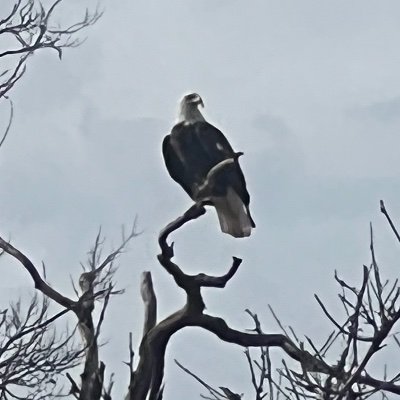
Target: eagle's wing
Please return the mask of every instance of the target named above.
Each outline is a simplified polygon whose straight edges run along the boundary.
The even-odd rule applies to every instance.
[[[168,171],[173,180],[174,180],[181,185],[183,189],[187,192],[190,197],[192,197],[192,191],[191,187],[193,182],[189,178],[186,173],[186,170],[185,166],[177,154],[175,149],[171,144],[171,136],[167,135],[164,139],[162,145],[162,150],[165,163]]]
[[[213,157],[215,164],[229,158],[234,158],[235,153],[230,144],[222,132],[214,126],[206,122],[200,122],[196,124],[196,135],[200,144],[202,145],[206,153]]]
[[[242,199],[247,206],[250,200],[246,187],[246,182],[238,160],[238,155],[234,151],[232,147],[222,132],[212,125],[207,122],[202,122],[197,124],[196,129],[196,134],[199,140],[198,141],[203,147],[206,153],[211,157],[211,161],[214,166],[227,159],[235,159],[233,165],[226,169],[226,173],[224,175],[224,180],[232,186]]]
[[[235,153],[232,147],[222,132],[212,125],[206,122],[202,122],[197,125],[196,133],[200,143],[211,157],[214,166],[220,164],[222,167],[216,174],[213,184],[214,193],[219,195],[213,198],[223,231],[240,237],[249,235],[252,227],[256,226],[251,216],[249,208],[250,198],[246,185],[246,181],[244,175],[240,166],[238,158],[242,153]],[[239,197],[240,201],[235,200],[229,193],[230,186]],[[233,163],[228,163],[224,167],[221,162],[228,159],[234,159]],[[221,201],[220,192],[226,193],[225,202]],[[243,205],[246,211],[243,215]],[[230,215],[231,211],[234,214]]]

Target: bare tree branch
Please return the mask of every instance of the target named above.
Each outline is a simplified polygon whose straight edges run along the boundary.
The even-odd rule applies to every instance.
[[[50,298],[62,306],[68,309],[73,309],[77,303],[70,299],[62,295],[47,284],[41,277],[35,266],[32,263],[22,252],[17,249],[0,237],[0,248],[5,252],[11,256],[21,263],[31,276],[35,284],[35,288],[42,292],[46,296]]]
[[[5,98],[15,85],[23,76],[26,70],[28,58],[41,49],[54,49],[61,60],[63,48],[70,48],[77,47],[85,41],[78,36],[81,32],[97,22],[103,13],[97,9],[91,12],[87,8],[84,15],[80,20],[69,25],[65,24],[61,25],[52,20],[55,11],[61,5],[62,0],[53,1],[47,10],[39,0],[17,0],[9,12],[0,21],[0,37],[6,39],[9,44],[9,48],[5,50],[0,49],[0,59],[3,66],[0,70],[0,99]],[[0,141],[0,148],[3,144],[10,130],[13,117],[13,108],[11,102],[11,111],[8,125]]]
[[[216,400],[220,400],[221,398],[225,398],[224,394],[218,391],[209,385],[195,374],[188,369],[186,368],[175,359],[175,363],[185,372],[194,378],[209,391],[210,395]]]
[[[29,273],[37,290],[41,291],[46,297],[53,300],[65,308],[58,316],[60,316],[69,311],[73,311],[77,317],[79,328],[84,346],[84,370],[81,376],[81,386],[79,387],[71,376],[67,376],[71,383],[71,394],[80,400],[99,400],[103,398],[110,400],[113,385],[112,377],[106,389],[104,385],[104,378],[105,364],[99,360],[98,347],[98,339],[101,327],[105,317],[105,312],[111,295],[122,292],[114,290],[114,285],[112,281],[115,270],[113,263],[122,252],[130,240],[137,235],[134,224],[128,234],[123,233],[122,244],[110,252],[104,261],[99,261],[102,250],[103,242],[97,236],[91,259],[96,262],[90,262],[88,267],[79,279],[82,293],[77,301],[73,301],[51,287],[42,279],[37,269],[29,259],[20,251],[0,237],[0,247],[6,253],[18,260]],[[103,300],[103,306],[97,324],[94,323],[93,314],[96,300]],[[40,327],[39,331],[43,331],[49,323],[40,323],[32,325]],[[19,324],[17,311],[13,311],[14,324]],[[3,390],[6,395],[11,396],[8,387]],[[5,368],[10,364],[10,358],[4,361]],[[28,331],[37,332],[29,327]],[[48,321],[52,322],[56,317],[53,317]],[[82,360],[75,357],[77,363]],[[20,337],[26,335],[19,333]],[[66,342],[61,345],[66,346]]]
[[[21,311],[21,302],[13,303],[9,310],[3,311],[0,326],[0,398],[11,397],[16,397],[19,392],[26,391],[28,399],[38,400],[55,393],[57,384],[62,373],[80,364],[83,352],[74,342],[74,332],[58,335],[51,324],[69,310],[64,310],[48,319],[48,300],[44,297],[40,302],[35,295],[24,312]]]

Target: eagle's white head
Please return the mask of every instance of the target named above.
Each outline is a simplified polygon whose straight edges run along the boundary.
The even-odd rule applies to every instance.
[[[205,120],[199,109],[199,106],[205,107],[202,98],[196,93],[190,93],[192,94],[185,95],[181,101],[180,105],[179,116],[179,122],[183,122],[186,124],[190,124],[201,121],[205,121]]]

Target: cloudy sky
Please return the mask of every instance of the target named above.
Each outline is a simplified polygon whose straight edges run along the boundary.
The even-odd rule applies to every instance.
[[[197,91],[205,101],[204,116],[224,132],[236,150],[246,153],[240,160],[248,182],[252,211],[257,227],[250,239],[236,240],[221,233],[213,210],[175,234],[177,262],[189,273],[203,272],[224,273],[233,254],[244,258],[242,268],[224,291],[206,290],[205,299],[209,313],[225,317],[231,326],[242,329],[252,327],[243,310],[248,307],[262,316],[266,332],[278,331],[267,312],[267,303],[272,305],[285,323],[292,325],[298,333],[317,338],[331,329],[312,298],[316,292],[338,311],[333,273],[335,268],[355,285],[361,281],[362,264],[369,264],[369,221],[374,224],[378,256],[385,277],[397,276],[398,247],[377,207],[383,198],[394,219],[400,219],[400,181],[398,167],[400,115],[400,5],[399,1],[341,0],[332,1],[306,0],[172,0],[102,1],[105,15],[88,33],[88,40],[78,49],[66,50],[62,63],[52,51],[41,51],[31,59],[25,77],[14,90],[15,118],[10,136],[0,153],[0,231],[36,263],[46,262],[49,282],[66,294],[73,295],[69,276],[77,277],[100,224],[111,243],[118,243],[121,224],[130,224],[137,215],[141,235],[131,243],[129,252],[121,257],[117,280],[127,293],[112,302],[103,336],[109,343],[101,350],[108,369],[117,373],[116,395],[125,392],[128,331],[132,331],[137,342],[142,328],[142,311],[138,287],[141,270],[151,270],[159,302],[159,319],[182,306],[183,294],[156,262],[158,230],[190,206],[190,200],[166,172],[161,155],[161,142],[176,120],[178,102],[184,93]],[[174,336],[167,353],[166,398],[190,398],[202,389],[171,362],[176,358],[199,374],[211,384],[227,386],[240,393],[250,388],[242,349],[221,343],[205,332],[189,329]],[[1,259],[1,307],[32,287],[26,272],[8,259]],[[75,0],[64,7],[60,20],[74,20],[82,14],[82,1]],[[6,104],[0,110],[5,126]]]

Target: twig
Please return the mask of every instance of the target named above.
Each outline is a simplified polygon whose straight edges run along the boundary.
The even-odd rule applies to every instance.
[[[10,130],[10,128],[12,124],[14,112],[13,102],[8,97],[4,96],[9,102],[10,106],[10,114],[8,124],[2,138],[1,137],[0,143],[0,147],[2,146],[7,137]]]
[[[220,392],[213,388],[196,375],[188,369],[186,368],[175,359],[174,358],[174,362],[184,371],[191,376],[207,389],[210,393],[215,399],[219,400],[220,397],[225,397],[223,393]]]
[[[398,241],[400,242],[400,236],[388,213],[385,207],[384,202],[383,200],[380,200],[380,209],[383,214],[384,214],[388,221]]]

